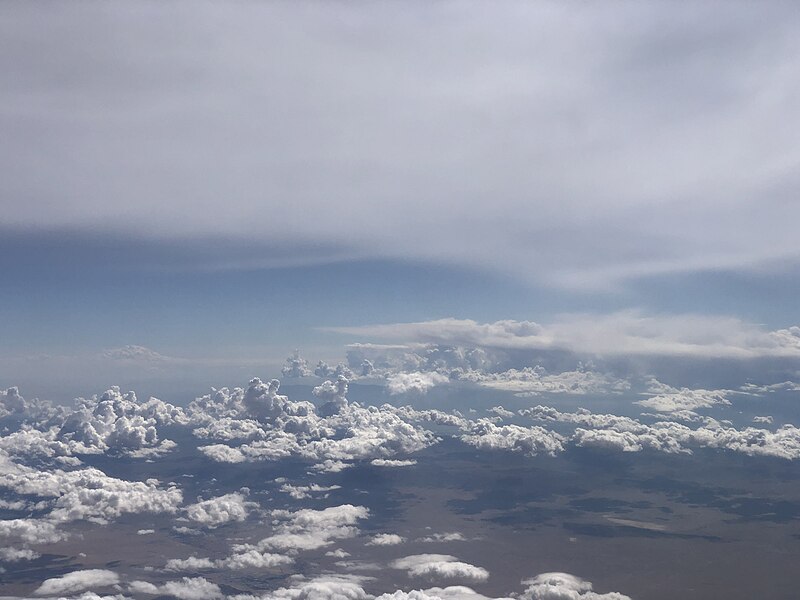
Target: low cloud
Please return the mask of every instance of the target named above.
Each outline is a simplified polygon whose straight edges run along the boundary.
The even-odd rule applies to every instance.
[[[86,590],[107,587],[118,584],[120,580],[119,576],[112,571],[99,569],[89,569],[87,570],[74,571],[62,576],[45,580],[33,593],[38,596],[48,596],[72,594]]]
[[[401,535],[386,533],[376,535],[367,542],[366,545],[371,546],[389,546],[398,545],[403,543],[407,540]]]
[[[615,592],[605,593],[597,593],[593,591],[592,583],[570,574],[553,572],[555,573],[544,573],[522,582],[528,586],[519,598],[523,600],[632,600],[629,596]]]
[[[430,554],[421,554],[408,556],[392,561],[391,566],[396,569],[406,570],[410,577],[420,577],[435,580],[455,580],[467,582],[483,582],[488,580],[490,574],[486,569],[460,561],[455,557],[450,555]]]
[[[448,383],[449,378],[439,373],[433,372],[401,372],[392,374],[387,377],[387,390],[392,395],[408,394],[409,393],[421,395],[425,394],[433,387],[437,385]]]

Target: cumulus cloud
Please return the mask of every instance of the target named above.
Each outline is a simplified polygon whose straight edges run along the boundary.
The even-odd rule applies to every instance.
[[[310,484],[305,486],[283,483],[279,489],[282,492],[289,494],[292,498],[297,500],[309,498],[318,495],[324,498],[328,497],[328,492],[340,489],[342,487],[338,485],[324,486],[317,484]]]
[[[158,426],[186,423],[186,417],[181,409],[153,397],[145,402],[139,402],[134,392],[122,393],[119,387],[112,387],[103,394],[89,399],[78,398],[78,409],[66,415],[57,435],[58,440],[71,444],[75,453],[96,453],[113,452],[122,454],[146,456],[169,451],[176,447],[173,441],[159,439]]]
[[[21,396],[17,387],[11,387],[5,390],[0,390],[0,417],[6,416],[10,414],[19,414],[25,412],[27,405],[24,398]]]
[[[466,541],[464,535],[459,532],[447,532],[445,533],[435,533],[418,539],[417,541],[425,543],[459,541]]]
[[[421,577],[436,580],[458,580],[470,582],[483,582],[489,579],[489,573],[486,569],[460,561],[455,557],[450,555],[430,554],[417,554],[392,561],[391,566],[397,569],[406,570],[411,577]]]
[[[71,594],[85,590],[97,588],[102,588],[118,584],[120,580],[119,576],[112,571],[99,569],[89,569],[70,572],[62,576],[45,580],[33,593],[38,596],[46,596]]]
[[[528,586],[520,597],[524,600],[632,600],[628,596],[615,592],[601,594],[593,591],[593,587],[591,583],[573,575],[565,573],[543,573],[533,578],[525,580],[522,582]]]
[[[317,387],[313,388],[313,394],[324,403],[320,408],[320,414],[323,416],[330,416],[339,412],[347,406],[348,379],[344,375],[339,375],[335,382],[327,380]]]
[[[244,493],[232,493],[196,503],[186,507],[186,515],[189,520],[195,523],[212,528],[229,522],[244,521],[247,517],[249,510],[259,505],[247,501]]]
[[[654,381],[658,393],[645,400],[638,401],[637,404],[659,412],[672,413],[678,413],[684,411],[693,411],[718,405],[730,405],[728,398],[732,391],[726,390],[690,389],[686,388],[677,389]]]
[[[527,428],[515,425],[509,425],[499,426],[486,419],[482,419],[472,424],[468,432],[461,436],[462,441],[483,450],[509,450],[523,453],[530,456],[535,456],[540,454],[553,455],[564,450],[565,438],[558,433],[536,426]]]
[[[51,510],[47,517],[48,521],[37,520],[20,520],[16,522],[20,528],[52,534],[54,523],[83,520],[105,523],[127,513],[175,513],[183,500],[181,489],[174,485],[162,487],[156,479],[135,482],[109,477],[97,468],[82,468],[68,471],[58,468],[43,470],[18,464],[6,458],[0,452],[0,487],[19,495],[36,496],[50,500]],[[8,527],[5,523],[15,523],[0,521],[0,526]]]
[[[200,558],[192,556],[185,559],[171,559],[166,562],[165,566],[165,570],[170,571],[196,571],[214,568],[217,563],[208,558]]]
[[[50,520],[41,518],[23,518],[21,519],[10,519],[0,521],[0,537],[6,538],[17,539],[28,544],[44,544],[55,543],[67,538],[68,534],[58,529],[56,523]]]
[[[326,508],[321,510],[303,509],[296,511],[273,511],[274,533],[255,544],[240,544],[233,547],[233,553],[227,560],[226,566],[257,563],[261,560],[275,564],[284,564],[292,561],[275,553],[295,554],[299,552],[317,549],[330,545],[336,540],[355,537],[358,533],[357,524],[359,520],[367,518],[370,511],[364,507],[347,504]],[[269,556],[258,557],[265,554]]]
[[[387,546],[398,545],[403,543],[407,540],[400,535],[388,533],[374,535],[365,545],[376,546]]]
[[[426,394],[432,387],[449,382],[449,378],[437,372],[402,372],[391,374],[387,378],[387,390],[391,395],[395,395],[411,393],[416,394]]]
[[[283,587],[259,596],[250,595],[234,597],[230,600],[372,600],[373,596],[366,592],[357,579],[341,575],[324,575],[308,579],[301,577],[296,577],[290,587]]]
[[[792,425],[785,425],[773,431],[751,427],[739,429],[710,418],[702,420],[702,425],[695,428],[673,421],[660,420],[650,425],[632,418],[605,414],[594,414],[584,409],[571,413],[564,413],[550,407],[539,406],[519,411],[523,415],[537,420],[570,423],[578,426],[569,438],[569,442],[581,447],[630,452],[653,450],[668,453],[692,453],[693,449],[710,448],[737,452],[752,456],[768,456],[792,460],[800,458],[800,430]]]
[[[38,558],[40,554],[28,548],[0,547],[0,561],[7,562],[16,562],[24,560],[32,560]]]
[[[416,465],[418,461],[411,459],[407,460],[393,459],[373,459],[370,463],[371,465],[379,467],[407,467]]]
[[[515,416],[514,412],[508,410],[501,406],[496,406],[491,408],[490,408],[488,412],[492,413],[499,417],[503,419],[513,418]]]
[[[349,404],[346,397],[348,380],[341,376],[335,383],[329,380],[314,388],[314,394],[323,402],[318,411],[310,402],[292,402],[287,397],[277,395],[278,382],[274,381],[267,385],[254,378],[247,389],[221,390],[194,402],[189,408],[189,414],[200,425],[193,430],[200,437],[213,437],[230,442],[247,440],[237,446],[226,444],[212,444],[200,447],[200,451],[215,461],[234,463],[287,458],[294,456],[312,461],[328,472],[345,467],[345,461],[392,457],[396,455],[413,453],[436,442],[432,433],[408,422],[405,412],[389,405],[363,407],[357,404]],[[236,424],[244,419],[246,424]]]
[[[311,371],[306,360],[300,356],[299,350],[295,350],[293,354],[287,358],[284,365],[281,370],[282,376],[286,378],[300,378],[312,375]]]
[[[757,384],[750,382],[740,387],[741,392],[757,395],[761,395],[769,393],[773,393],[782,391],[795,392],[800,391],[800,384],[792,381],[786,381],[772,384]]]
[[[201,577],[185,577],[179,580],[171,581],[158,585],[143,581],[133,581],[128,586],[129,591],[136,594],[157,595],[163,594],[173,596],[181,600],[215,600],[223,597],[222,591],[218,585]]]

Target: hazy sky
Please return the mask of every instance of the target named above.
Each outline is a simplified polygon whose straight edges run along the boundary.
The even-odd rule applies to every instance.
[[[631,309],[648,316],[692,314],[731,317],[772,330],[797,324],[800,129],[800,15],[792,3],[616,3],[613,11],[587,3],[161,3],[4,3],[0,7],[0,333],[3,357],[29,357],[29,371],[45,356],[89,355],[133,343],[173,356],[277,362],[295,345],[330,358],[347,339],[315,328],[446,319],[554,321],[564,313],[607,315]],[[12,385],[12,365],[0,363],[0,384]]]

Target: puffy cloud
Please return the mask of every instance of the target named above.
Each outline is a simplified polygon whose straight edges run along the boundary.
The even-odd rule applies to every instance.
[[[433,587],[422,590],[414,590],[407,592],[398,590],[393,593],[380,595],[376,600],[493,600],[465,586],[448,586],[446,587]],[[495,600],[511,600],[510,598],[492,599]]]
[[[373,459],[370,463],[371,465],[379,467],[407,467],[416,465],[417,461],[412,459],[408,460],[388,459]]]
[[[328,459],[312,466],[310,470],[320,473],[338,473],[353,466],[352,463],[348,463],[341,461]]]
[[[181,600],[215,600],[223,597],[222,592],[218,585],[201,577],[190,578],[186,577],[179,580],[170,581],[160,585],[155,585],[151,583],[142,581],[133,581],[128,586],[130,593],[141,594],[156,595],[163,594],[173,596]]]
[[[501,406],[496,406],[491,408],[490,408],[488,412],[492,413],[499,417],[503,419],[513,418],[515,416],[514,412],[508,410]]]
[[[420,538],[416,541],[426,543],[460,541],[466,541],[466,538],[459,532],[448,532],[444,533],[435,533],[431,535]]]
[[[132,482],[110,477],[97,468],[86,468],[69,471],[60,469],[40,470],[11,462],[0,455],[0,486],[20,495],[32,495],[52,499],[52,510],[48,516],[52,521],[61,522],[85,519],[100,522],[114,519],[125,513],[175,513],[182,502],[182,494],[179,488],[173,485],[162,489],[156,479],[149,479],[143,482]]]
[[[374,373],[375,369],[374,364],[370,360],[365,358],[359,366],[358,371],[358,375],[362,377],[368,377]]]
[[[219,561],[215,561],[215,565],[220,568],[226,568],[234,570],[255,569],[259,570],[272,568],[293,563],[293,558],[282,554],[259,551],[254,549],[250,549],[235,553],[223,560]]]
[[[745,393],[760,395],[767,393],[772,393],[782,391],[788,391],[793,392],[800,391],[800,384],[792,381],[786,381],[773,384],[762,384],[748,383],[740,387],[740,390]]]
[[[199,438],[227,441],[240,440],[252,440],[266,437],[267,434],[258,421],[250,419],[237,419],[229,417],[223,417],[214,420],[193,430],[194,435]]]
[[[247,392],[219,393],[194,404],[190,409],[193,420],[210,423],[214,414],[228,415],[218,420],[218,426],[224,430],[228,425],[225,419],[235,420],[252,416],[252,409],[244,408],[244,400],[248,394],[261,398],[257,406],[265,407],[265,397],[275,399],[268,412],[269,416],[245,427],[254,439],[235,447],[224,444],[214,444],[201,447],[201,451],[214,460],[233,463],[262,460],[273,460],[295,456],[313,461],[327,471],[343,467],[344,461],[391,457],[397,454],[410,454],[437,442],[433,434],[408,422],[412,413],[388,405],[363,407],[357,404],[350,405],[346,400],[347,380],[342,376],[335,382],[327,381],[313,390],[323,402],[318,414],[309,402],[291,402],[284,396],[276,397],[277,383],[270,386],[271,392],[258,380],[253,380]],[[212,426],[206,425],[195,429],[200,436],[212,435],[234,441],[237,436],[223,434]],[[242,397],[243,403],[238,402],[237,397]]]
[[[65,407],[55,407],[49,402],[37,399],[28,400],[21,395],[18,388],[14,386],[4,390],[0,390],[0,419],[10,418],[23,423],[32,422],[41,426],[49,426],[52,421],[56,420],[66,412]],[[4,422],[3,427],[10,425]]]
[[[70,594],[93,588],[102,588],[118,584],[120,580],[119,576],[112,571],[99,569],[89,569],[71,572],[59,577],[45,580],[34,592],[35,595],[40,596],[59,595]]]
[[[328,492],[340,489],[342,487],[338,485],[324,486],[317,484],[312,484],[305,486],[300,486],[283,483],[279,489],[281,492],[288,493],[292,498],[297,500],[309,498],[316,494],[322,494],[323,499],[324,498],[328,497]]]
[[[486,371],[496,368],[501,359],[506,358],[504,354],[484,349],[440,344],[415,344],[392,346],[369,344],[352,344],[348,346],[348,362],[356,369],[366,361],[373,365],[372,376],[390,377],[399,373],[418,374],[425,376],[432,373],[449,376],[459,372]],[[433,383],[446,383],[442,379]]]
[[[20,395],[17,387],[11,387],[5,390],[0,390],[0,418],[1,418],[10,414],[21,414],[26,411],[27,405],[24,398]]]
[[[351,380],[355,378],[355,374],[346,364],[342,363],[337,364],[336,367],[332,367],[324,361],[319,361],[315,368],[314,374],[319,378],[335,380],[341,377]],[[365,360],[359,365],[355,365],[362,374],[366,376],[373,372],[366,363],[370,362]]]
[[[452,413],[448,413],[435,409],[417,410],[409,406],[403,406],[395,409],[395,413],[404,419],[417,422],[428,422],[440,425],[450,426],[463,429],[469,425],[469,421],[463,417],[463,415],[457,411],[453,411]]]
[[[186,507],[186,516],[193,522],[212,528],[229,522],[244,521],[247,517],[249,510],[259,505],[247,501],[243,493],[233,493],[196,503]]]
[[[451,555],[429,554],[420,554],[406,557],[392,561],[391,566],[397,569],[406,570],[411,577],[423,577],[431,579],[455,579],[472,582],[482,582],[488,580],[490,574],[486,569],[463,562]]]
[[[386,533],[374,535],[365,545],[374,546],[387,546],[398,545],[403,543],[407,540],[401,535]]]
[[[259,551],[255,549],[250,549],[236,552],[224,559],[215,560],[192,556],[185,559],[169,559],[165,565],[164,570],[172,571],[194,572],[207,569],[221,569],[240,570],[255,569],[262,570],[290,564],[295,561],[291,556]]]
[[[323,403],[319,411],[322,416],[330,416],[338,413],[347,406],[347,402],[346,395],[348,391],[348,379],[341,374],[334,382],[327,380],[313,389],[313,394],[320,399]]]
[[[387,390],[392,395],[407,394],[409,393],[422,395],[427,393],[434,386],[447,383],[450,379],[446,376],[436,372],[402,372],[387,375]]]
[[[194,556],[184,559],[172,559],[168,560],[165,566],[165,570],[170,571],[195,571],[214,568],[216,564],[215,562],[208,558],[199,558]]]
[[[0,547],[0,561],[5,562],[17,562],[23,560],[32,560],[38,558],[40,554],[28,548]]]
[[[559,434],[537,426],[527,428],[515,425],[498,426],[486,419],[482,419],[472,424],[468,432],[460,437],[464,442],[480,449],[491,450],[510,450],[523,453],[530,456],[535,456],[541,454],[554,455],[564,450],[565,438]]]
[[[312,375],[311,371],[306,360],[300,356],[299,350],[295,350],[293,354],[287,358],[284,365],[281,370],[282,376],[286,378],[300,378]]]
[[[87,469],[68,474],[63,480],[67,483],[61,496],[56,500],[54,509],[50,517],[57,520],[70,520],[87,519],[101,522],[114,519],[125,513],[175,513],[182,500],[182,493],[177,487],[159,488],[156,480],[148,480],[144,482],[130,482],[109,477],[94,469]]]
[[[215,444],[197,448],[208,457],[218,462],[233,463],[239,463],[247,461],[245,454],[240,449],[231,447],[223,444]]]
[[[712,407],[716,405],[731,405],[727,397],[731,392],[727,390],[714,390],[682,388],[678,389],[660,385],[660,392],[648,399],[638,401],[637,404],[659,412],[674,413]]]
[[[774,420],[772,416],[755,416],[753,417],[753,421],[754,423],[765,424],[771,424],[775,421]]]
[[[528,586],[519,598],[523,600],[632,600],[628,596],[615,592],[601,594],[592,591],[592,583],[570,574],[569,573],[544,573],[522,582]]]
[[[57,524],[52,521],[44,519],[26,518],[21,519],[12,519],[0,521],[0,537],[16,539],[28,544],[48,544],[57,542],[67,538],[67,534],[57,529]]]
[[[254,378],[250,382],[242,400],[242,403],[246,410],[255,418],[263,420],[271,420],[286,413],[286,409],[288,405],[288,398],[277,393],[280,387],[280,380],[274,379],[268,383],[264,383],[258,378]]]
[[[66,416],[57,434],[58,440],[74,444],[74,453],[98,453],[109,452],[133,455],[145,455],[172,450],[175,444],[170,441],[160,441],[157,429],[159,425],[172,425],[186,422],[186,417],[181,409],[153,397],[143,403],[138,401],[134,392],[122,393],[118,387],[112,387],[99,397],[95,396],[90,399],[78,399],[79,408]]]
[[[594,414],[582,409],[574,413],[563,413],[548,407],[539,406],[519,412],[524,415],[540,420],[565,422],[580,425],[568,440],[578,446],[635,452],[647,449],[670,453],[691,453],[694,448],[711,448],[728,450],[754,456],[771,456],[790,460],[800,458],[800,430],[792,425],[785,425],[774,431],[750,427],[739,429],[725,425],[713,419],[705,419],[702,426],[693,429],[683,424],[672,421],[658,421],[650,425],[631,418],[612,415]]]
[[[309,580],[301,577],[296,578],[291,587],[280,588],[261,596],[234,596],[228,600],[373,600],[372,596],[366,593],[360,584],[351,578],[338,575],[324,575]]]
[[[369,515],[369,510],[364,507],[347,504],[320,510],[304,509],[294,512],[281,512],[273,514],[276,518],[285,522],[279,524],[274,534],[260,542],[259,547],[282,549],[308,550],[318,548],[329,544],[335,539],[341,539],[355,536],[358,531],[355,524]]]

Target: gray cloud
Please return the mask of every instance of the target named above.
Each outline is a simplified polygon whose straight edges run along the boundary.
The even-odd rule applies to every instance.
[[[648,315],[633,310],[608,314],[578,314],[562,315],[552,322],[545,324],[528,321],[503,320],[491,323],[479,323],[472,320],[450,318],[424,322],[325,328],[329,331],[375,339],[427,344],[476,347],[511,351],[562,351],[601,356],[652,356],[749,359],[764,357],[785,358],[800,358],[800,327],[768,331],[761,326],[730,317],[694,315]]]
[[[339,249],[333,258],[384,257],[431,260],[492,269],[558,285],[599,287],[640,275],[715,268],[748,268],[798,256],[796,191],[798,64],[797,14],[789,5],[732,2],[722,14],[715,6],[653,2],[606,7],[514,2],[472,10],[454,3],[379,4],[366,8],[339,4],[143,4],[42,7],[19,1],[6,6],[0,32],[0,165],[0,207],[7,225],[82,236],[88,232],[178,243],[199,239],[270,241],[270,248],[194,258],[209,264],[299,263],[332,260],[320,247]]]

